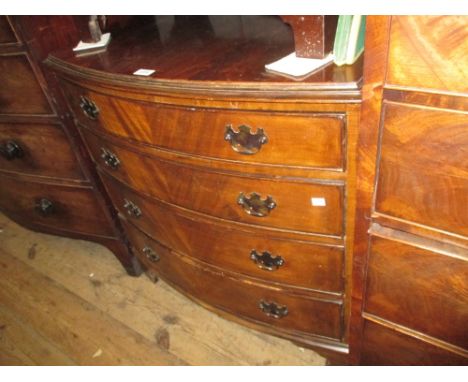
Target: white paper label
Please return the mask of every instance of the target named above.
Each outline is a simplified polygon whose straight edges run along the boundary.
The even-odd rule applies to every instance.
[[[155,71],[156,70],[146,69],[138,69],[132,74],[135,75],[144,76],[148,76],[152,75]]]
[[[326,202],[325,198],[321,197],[312,197],[311,200],[312,207],[313,206],[321,207],[326,206]]]

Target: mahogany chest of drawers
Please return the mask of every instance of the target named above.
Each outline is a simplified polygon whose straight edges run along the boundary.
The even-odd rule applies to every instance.
[[[250,50],[245,39],[233,38],[239,52],[254,68],[240,67],[234,57],[225,56],[231,46],[217,36],[203,40],[187,37],[182,44],[164,45],[155,37],[148,46],[134,47],[132,62],[121,59],[133,40],[115,39],[97,62],[96,56],[76,57],[61,53],[49,57],[48,64],[61,76],[61,85],[77,125],[121,220],[135,253],[144,265],[183,293],[216,312],[251,326],[319,349],[329,357],[345,357],[348,351],[349,300],[355,197],[355,150],[360,97],[359,86],[361,62],[346,70],[334,68],[303,83],[292,83],[276,76],[261,78],[262,66],[294,49],[290,38],[284,41],[264,36],[260,29],[250,31],[257,40],[256,50]],[[286,26],[274,18],[262,17],[258,20],[282,34]],[[147,79],[132,75],[140,67],[156,69],[156,74]],[[194,54],[200,43],[211,56]],[[215,64],[223,57],[223,67],[221,71]]]
[[[37,21],[43,28],[34,27],[36,20],[30,17],[12,17],[0,16],[0,81],[2,85],[0,92],[0,210],[19,223],[38,231],[99,242],[113,251],[129,273],[135,275],[141,273],[139,265],[126,244],[103,195],[100,191],[88,156],[82,148],[71,119],[66,117],[65,107],[51,75],[46,71],[41,62],[53,47],[61,46],[61,41],[54,39],[54,30],[40,17]],[[44,17],[50,21],[53,17]]]

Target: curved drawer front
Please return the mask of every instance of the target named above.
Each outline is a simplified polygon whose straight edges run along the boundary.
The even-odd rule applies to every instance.
[[[147,233],[166,246],[180,253],[190,255],[210,264],[270,282],[336,293],[341,293],[343,289],[342,273],[343,269],[343,249],[331,246],[314,245],[309,243],[278,239],[273,236],[257,234],[238,230],[234,227],[216,222],[169,209],[158,203],[154,203],[150,211],[151,226],[148,224],[143,227]],[[136,242],[141,234],[131,224],[127,224],[127,232]]]
[[[105,131],[125,138],[129,138],[167,149],[201,156],[234,161],[272,165],[326,169],[344,169],[344,114],[309,114],[270,112],[260,112],[217,109],[183,108],[128,100],[82,89],[66,83],[70,103],[76,117],[82,125]]]
[[[115,177],[137,190],[166,202],[214,216],[234,221],[283,229],[337,236],[341,236],[343,232],[343,197],[344,191],[342,186],[236,176],[208,171],[200,168],[189,167],[140,154],[92,137],[92,133],[87,135],[87,141],[95,160],[99,164]],[[117,160],[119,165],[113,166]]]
[[[2,175],[0,179],[0,209],[18,220],[29,222],[64,230],[98,235],[113,236],[113,233],[101,207],[91,188],[83,188],[19,181]]]
[[[193,259],[171,251],[140,233],[132,237],[137,256],[150,268],[155,270],[166,280],[188,294],[208,304],[236,315],[242,318],[259,322],[288,331],[298,331],[341,340],[341,315],[342,305],[340,300],[332,302],[313,299],[296,296],[287,291],[276,288],[272,289],[262,285],[245,282],[240,275],[223,271],[219,269]],[[145,251],[141,250],[142,245]]]
[[[75,155],[72,150],[70,143],[60,125],[46,124],[35,124],[0,123],[0,170],[50,177],[56,177],[70,179],[83,179],[83,175]]]

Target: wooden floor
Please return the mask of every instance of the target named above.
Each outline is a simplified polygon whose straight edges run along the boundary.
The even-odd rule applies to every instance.
[[[107,249],[94,243],[35,233],[24,229],[0,214],[0,365],[265,365],[323,365],[326,361],[311,350],[303,349],[287,341],[254,331],[221,318],[190,301],[161,281],[154,285],[144,274],[139,279],[127,276],[120,264]]]

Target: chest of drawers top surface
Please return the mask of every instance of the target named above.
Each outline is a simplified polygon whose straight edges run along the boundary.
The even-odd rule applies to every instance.
[[[271,16],[201,16],[197,17],[178,17],[172,18],[158,17],[152,22],[138,28],[113,34],[111,42],[104,52],[90,55],[76,55],[71,50],[55,52],[49,57],[49,62],[63,71],[77,74],[84,79],[97,79],[131,88],[143,88],[216,94],[225,92],[240,93],[271,93],[287,95],[292,91],[305,92],[324,90],[333,93],[333,97],[358,100],[362,73],[362,59],[351,66],[341,67],[331,65],[300,82],[266,72],[264,66],[281,58],[294,51],[294,41],[291,29],[277,17]],[[132,74],[139,69],[156,70],[149,76],[137,76]]]

